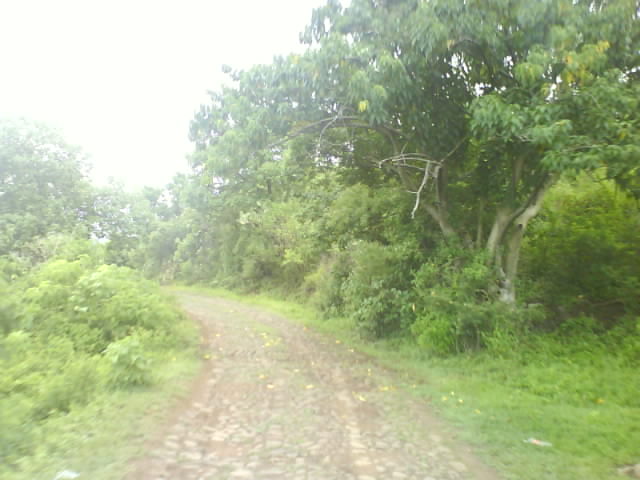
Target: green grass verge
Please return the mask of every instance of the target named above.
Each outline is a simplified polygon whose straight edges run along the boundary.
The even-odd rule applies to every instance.
[[[615,471],[618,465],[640,462],[640,376],[636,368],[625,363],[614,352],[586,343],[565,348],[542,341],[506,358],[496,358],[484,353],[442,359],[429,357],[408,338],[369,343],[360,339],[351,323],[345,319],[323,319],[312,308],[263,295],[239,295],[225,290],[194,287],[176,287],[177,290],[223,297],[262,307],[330,335],[373,357],[387,367],[409,373],[415,388],[407,388],[407,392],[428,400],[440,415],[454,425],[461,438],[477,447],[479,454],[508,478],[523,480],[572,480],[576,479],[597,480],[620,478]],[[530,437],[553,443],[551,447],[543,447],[523,442]]]
[[[38,444],[34,454],[20,460],[18,470],[0,466],[0,477],[4,480],[52,480],[59,471],[68,470],[80,473],[80,478],[90,478],[94,480],[120,480],[126,472],[130,459],[142,453],[144,444],[162,422],[162,415],[178,397],[184,394],[200,363],[193,351],[167,353],[167,361],[156,365],[154,372],[156,381],[153,387],[99,393],[88,405],[73,409],[67,415],[52,417],[37,427]]]

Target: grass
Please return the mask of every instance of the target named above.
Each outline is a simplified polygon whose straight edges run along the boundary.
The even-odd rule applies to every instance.
[[[4,480],[52,480],[59,471],[68,470],[80,473],[82,478],[90,478],[94,480],[109,480],[122,479],[127,469],[129,460],[141,452],[145,442],[162,421],[161,415],[188,386],[187,380],[195,374],[199,363],[192,351],[176,352],[173,359],[158,365],[154,372],[158,381],[151,388],[105,392],[97,395],[88,405],[73,409],[68,415],[52,417],[38,427],[37,438],[41,439],[34,454],[21,459],[18,470],[10,470],[0,465],[0,477]]]
[[[341,318],[323,319],[310,307],[262,295],[240,295],[219,289],[177,287],[179,290],[223,297],[259,306],[326,333],[371,356],[385,366],[410,374],[412,384],[417,382],[417,388],[407,388],[407,392],[429,401],[440,415],[454,425],[461,438],[475,446],[478,453],[510,479],[602,480],[620,478],[616,471],[616,466],[640,462],[640,376],[637,370],[614,352],[609,351],[603,346],[587,342],[563,345],[549,339],[537,341],[520,350],[499,358],[485,353],[458,356],[446,359],[428,357],[408,338],[367,343],[359,338],[351,322]],[[530,437],[552,443],[552,447],[543,447],[524,442]]]

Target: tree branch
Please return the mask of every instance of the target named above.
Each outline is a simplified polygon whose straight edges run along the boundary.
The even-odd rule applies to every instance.
[[[358,116],[340,115],[322,119],[295,130],[276,142],[266,146],[267,150],[273,148],[300,136],[311,132],[316,129],[321,128],[321,135],[336,122],[341,122],[340,127],[349,128],[360,128],[374,130],[387,136],[391,135],[402,136],[402,132],[391,127],[380,125],[373,125],[363,122]]]
[[[413,219],[415,218],[415,214],[420,204],[420,200],[422,191],[426,185],[428,181],[430,171],[432,163],[431,162],[426,164],[424,170],[424,174],[420,185],[416,193],[416,200],[413,208],[411,214],[411,218]],[[437,165],[434,172],[433,176],[436,177],[441,166]]]

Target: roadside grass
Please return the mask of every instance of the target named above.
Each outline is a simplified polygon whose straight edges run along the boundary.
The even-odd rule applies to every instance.
[[[37,427],[36,437],[38,441],[34,454],[21,459],[17,470],[0,466],[0,477],[4,480],[52,480],[58,472],[67,470],[79,473],[81,478],[90,478],[94,480],[121,480],[128,469],[130,459],[142,453],[145,443],[162,422],[162,415],[178,397],[184,394],[200,363],[194,351],[166,352],[163,362],[158,361],[154,370],[155,384],[150,387],[127,390],[107,391],[99,394],[86,406],[72,409],[67,415],[52,417]]]
[[[620,478],[616,471],[617,466],[640,462],[640,375],[637,369],[603,346],[586,342],[563,346],[549,339],[538,338],[522,349],[497,357],[484,353],[461,355],[445,359],[428,356],[407,337],[374,342],[362,341],[349,320],[337,318],[324,319],[310,307],[264,295],[239,295],[225,290],[196,287],[174,287],[178,290],[222,297],[258,306],[305,324],[371,356],[386,367],[409,374],[409,380],[404,380],[406,392],[428,401],[439,414],[455,427],[458,436],[474,446],[487,463],[494,466],[508,479],[535,480],[542,478],[550,480],[602,480]],[[524,442],[530,438],[550,442],[553,446],[546,447]]]

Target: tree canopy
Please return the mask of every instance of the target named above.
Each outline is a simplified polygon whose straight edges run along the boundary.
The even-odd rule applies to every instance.
[[[638,64],[639,59],[638,10],[636,1],[620,0],[597,2],[560,0],[537,2],[495,0],[479,2],[456,0],[425,1],[413,0],[384,1],[354,0],[346,9],[333,0],[313,12],[313,19],[301,37],[309,47],[305,54],[273,59],[273,63],[229,74],[236,84],[212,95],[210,105],[203,106],[192,123],[191,136],[197,147],[193,165],[212,179],[211,187],[217,192],[244,192],[249,203],[253,192],[272,189],[268,176],[301,138],[312,138],[315,145],[307,144],[307,159],[296,158],[322,168],[339,166],[354,169],[364,178],[372,167],[380,167],[383,179],[396,175],[404,189],[415,195],[412,216],[427,215],[446,238],[458,237],[470,247],[486,249],[501,278],[500,296],[512,303],[521,242],[528,224],[541,207],[545,192],[561,175],[600,170],[630,192],[638,195],[638,159],[640,154]]]
[[[52,232],[69,232],[86,223],[91,215],[91,204],[90,185],[86,178],[86,165],[80,151],[66,143],[59,134],[45,126],[23,120],[1,120],[0,125],[0,225],[0,255],[27,249],[31,241]]]

